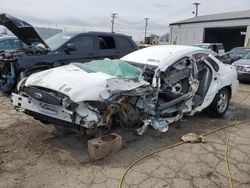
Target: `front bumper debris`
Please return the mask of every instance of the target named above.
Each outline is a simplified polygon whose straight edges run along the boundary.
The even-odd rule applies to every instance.
[[[92,128],[97,124],[99,120],[97,114],[87,108],[87,105],[84,109],[83,105],[81,105],[81,110],[78,114],[77,110],[75,111],[70,111],[66,109],[62,106],[53,105],[44,103],[30,98],[28,97],[12,93],[11,97],[13,105],[17,108],[19,108],[31,111],[36,113],[63,121],[68,122],[68,123],[82,126],[86,128]]]

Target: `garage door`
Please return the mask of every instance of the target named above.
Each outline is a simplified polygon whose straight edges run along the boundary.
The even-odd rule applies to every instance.
[[[205,28],[205,31],[204,42],[209,43],[223,43],[226,52],[227,51],[228,51],[235,47],[243,47],[244,45],[245,35],[242,33],[246,32],[247,27],[227,27],[223,28]]]

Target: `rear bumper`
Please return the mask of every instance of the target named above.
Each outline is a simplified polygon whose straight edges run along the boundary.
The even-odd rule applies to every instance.
[[[18,108],[20,108],[29,111],[28,115],[32,116],[33,117],[40,117],[48,117],[48,121],[51,119],[58,120],[58,123],[63,125],[67,124],[72,125],[78,125],[82,126],[86,128],[93,128],[98,122],[98,117],[91,111],[88,108],[81,106],[81,109],[77,109],[81,112],[74,111],[70,111],[66,109],[62,106],[52,105],[41,102],[28,97],[13,93],[12,93],[11,97],[13,105]]]

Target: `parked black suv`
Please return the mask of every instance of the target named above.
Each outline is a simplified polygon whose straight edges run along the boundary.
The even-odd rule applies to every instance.
[[[130,37],[125,35],[112,33],[98,32],[87,32],[83,33],[75,32],[63,32],[51,37],[44,41],[42,39],[31,25],[24,21],[6,14],[0,14],[0,25],[4,26],[14,33],[18,38],[28,46],[28,48],[16,50],[10,50],[0,51],[0,91],[9,91],[14,88],[18,81],[23,78],[28,76],[33,73],[36,72],[67,64],[71,62],[85,62],[96,59],[102,59],[106,58],[115,59],[120,58],[125,55],[138,49],[138,47]]]

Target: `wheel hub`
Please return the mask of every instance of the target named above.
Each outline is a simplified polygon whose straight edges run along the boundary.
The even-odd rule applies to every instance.
[[[226,92],[222,92],[219,97],[217,105],[217,108],[220,113],[222,113],[226,110],[228,103],[228,96]]]

